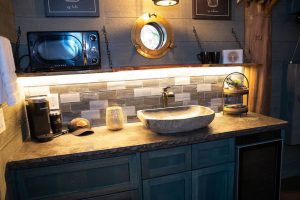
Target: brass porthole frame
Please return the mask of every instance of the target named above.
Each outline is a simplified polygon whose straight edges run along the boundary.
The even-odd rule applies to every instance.
[[[140,17],[136,20],[131,32],[131,38],[132,42],[136,49],[139,54],[147,58],[159,58],[165,55],[169,50],[170,49],[174,47],[174,35],[170,25],[165,18],[164,19],[161,15],[155,14],[146,13]],[[146,47],[143,43],[141,39],[141,31],[145,24],[155,23],[164,28],[167,37],[166,38],[165,44],[159,49],[153,50]]]

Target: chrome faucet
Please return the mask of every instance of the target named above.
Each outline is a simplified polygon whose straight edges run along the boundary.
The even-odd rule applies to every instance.
[[[162,96],[162,103],[164,108],[167,107],[168,107],[168,98],[170,97],[174,97],[174,93],[170,91],[167,90],[171,88],[169,86],[164,88],[163,87]]]

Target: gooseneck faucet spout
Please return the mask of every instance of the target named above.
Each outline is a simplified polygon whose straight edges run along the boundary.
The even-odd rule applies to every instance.
[[[171,88],[168,86],[164,88],[163,87],[162,96],[162,103],[164,108],[167,107],[168,107],[168,98],[170,97],[174,97],[174,93],[170,91],[167,90]]]

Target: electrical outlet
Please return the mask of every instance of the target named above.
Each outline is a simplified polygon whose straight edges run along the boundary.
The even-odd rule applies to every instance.
[[[59,109],[59,98],[57,93],[51,93],[53,94],[49,94],[48,97],[49,101],[49,105],[50,109],[55,110],[55,109]]]
[[[4,109],[0,108],[0,134],[6,130],[5,122],[4,119],[4,115],[3,110]]]

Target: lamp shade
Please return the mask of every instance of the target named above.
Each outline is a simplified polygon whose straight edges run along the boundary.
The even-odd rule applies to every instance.
[[[171,6],[175,5],[179,3],[179,0],[153,0],[154,4],[160,6]]]

